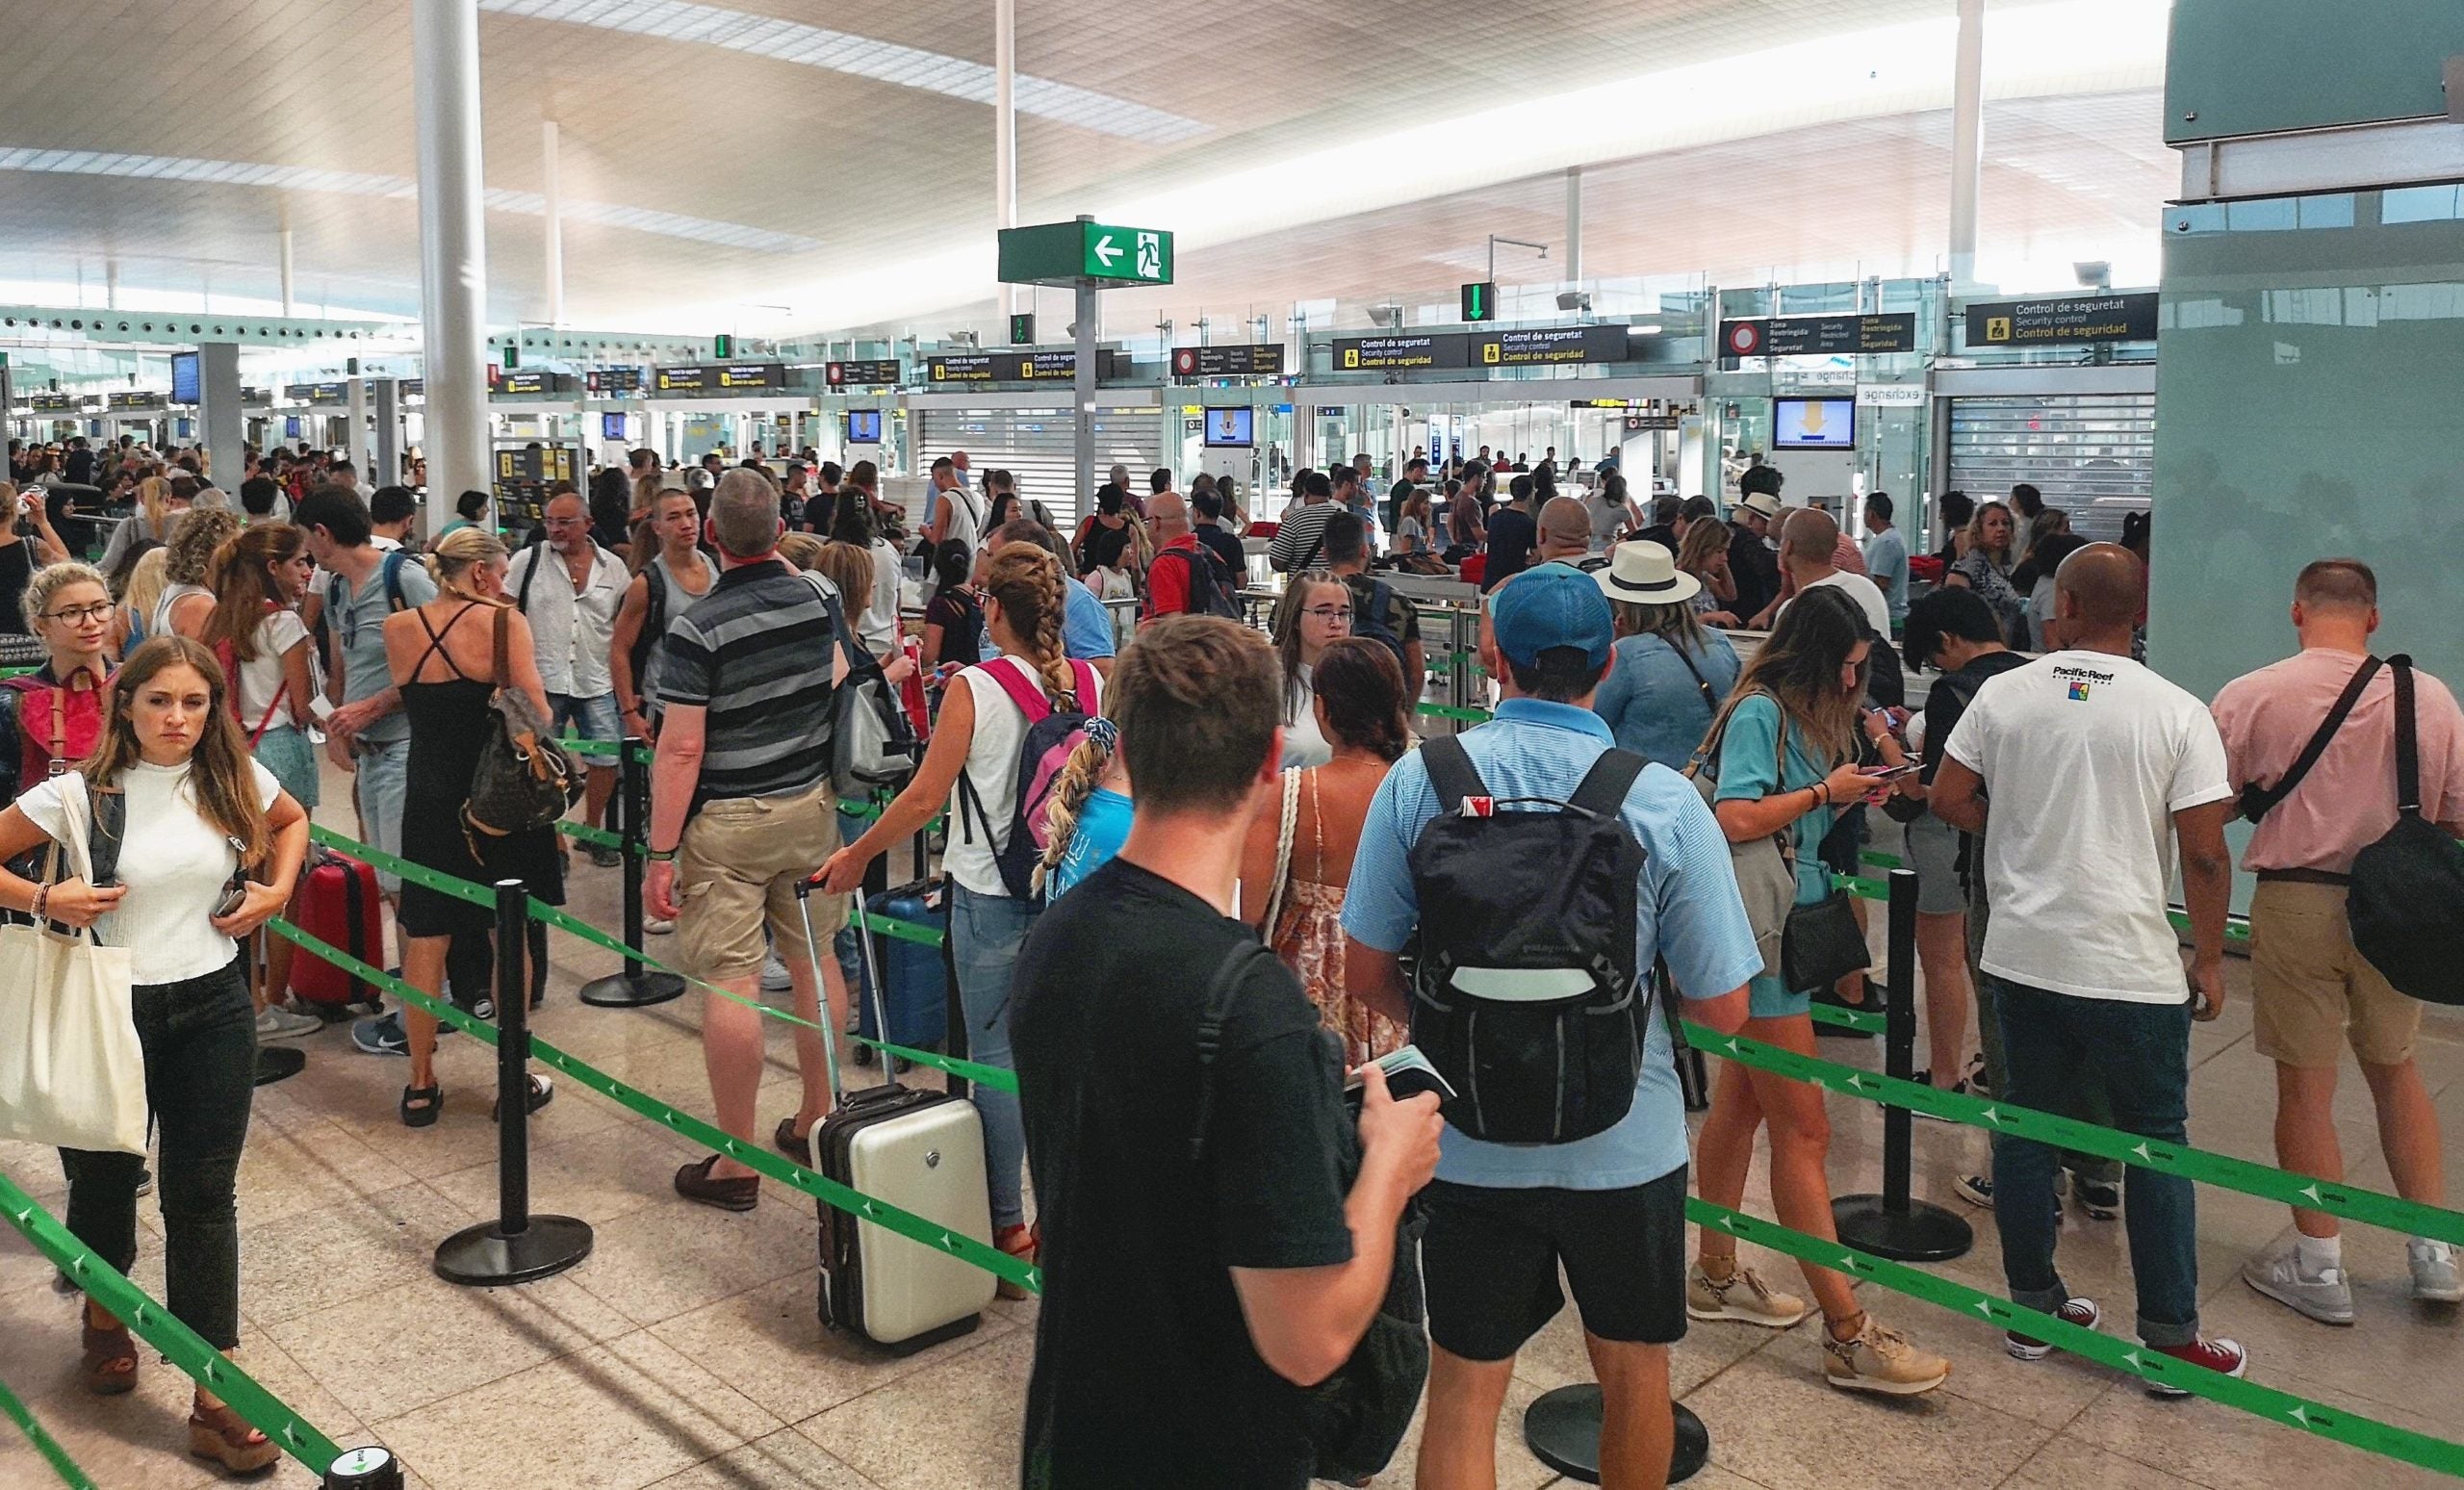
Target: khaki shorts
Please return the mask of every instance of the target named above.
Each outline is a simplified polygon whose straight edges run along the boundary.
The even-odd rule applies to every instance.
[[[815,873],[840,846],[835,793],[828,780],[804,793],[783,797],[723,799],[706,803],[692,817],[680,841],[677,874],[678,934],[684,967],[705,981],[723,982],[757,975],[766,960],[764,922],[782,959],[798,967],[809,957],[795,893],[795,883]],[[815,936],[828,939],[847,923],[848,897],[815,889],[809,898]]]
[[[2396,1066],[2410,1058],[2424,1005],[2396,990],[2354,948],[2346,910],[2347,891],[2344,886],[2268,880],[2256,886],[2250,904],[2251,959],[2255,1002],[2255,1044],[2260,1053],[2283,1065],[2305,1068],[2333,1067],[2348,1039],[2358,1060],[2369,1066]]]

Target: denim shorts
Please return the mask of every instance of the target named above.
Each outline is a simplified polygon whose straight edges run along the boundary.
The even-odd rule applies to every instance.
[[[592,696],[580,696],[552,692],[547,695],[551,710],[552,730],[562,735],[568,732],[583,740],[616,742],[622,738],[621,720],[613,691]]]
[[[320,801],[320,762],[317,749],[302,731],[291,724],[268,728],[256,742],[251,754],[274,776],[279,785],[306,809],[314,810]]]

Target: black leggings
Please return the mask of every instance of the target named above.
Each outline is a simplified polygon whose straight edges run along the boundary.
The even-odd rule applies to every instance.
[[[147,1098],[159,1143],[159,1201],[166,1231],[167,1303],[172,1314],[218,1350],[237,1348],[240,1323],[236,1174],[249,1121],[256,1047],[255,1017],[242,960],[196,979],[134,989],[134,1020],[143,1054]],[[63,1149],[61,1156],[70,1183],[66,1225],[75,1236],[121,1272],[129,1271],[137,1251],[137,1190],[146,1160],[138,1155]]]
[[[492,933],[475,930],[454,932],[448,948],[446,966],[448,987],[452,1001],[467,1010],[481,996],[495,998],[495,958]],[[527,969],[531,999],[536,1004],[544,995],[548,970],[547,925],[533,918],[526,921]]]

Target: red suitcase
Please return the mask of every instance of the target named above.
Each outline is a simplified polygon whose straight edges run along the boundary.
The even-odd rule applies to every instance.
[[[320,847],[313,850],[294,908],[296,924],[309,934],[372,965],[383,966],[382,902],[373,866]],[[322,1005],[377,1004],[380,996],[374,987],[301,947],[293,960],[290,977],[291,990],[301,1000]]]

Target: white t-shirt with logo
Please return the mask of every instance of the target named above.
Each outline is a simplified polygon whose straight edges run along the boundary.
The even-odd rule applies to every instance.
[[[1941,748],[1983,778],[1990,803],[1984,860],[1992,914],[1979,965],[2015,983],[2081,997],[2155,1004],[2176,1004],[2188,999],[2177,937],[2167,916],[2174,865],[2173,812],[2233,797],[2222,741],[2210,712],[2196,698],[2125,656],[2066,649],[1989,679]]]

